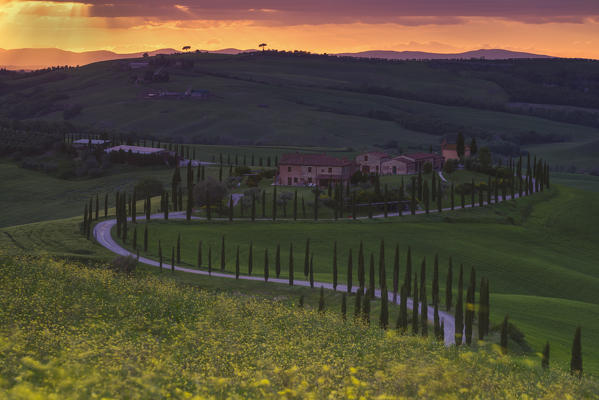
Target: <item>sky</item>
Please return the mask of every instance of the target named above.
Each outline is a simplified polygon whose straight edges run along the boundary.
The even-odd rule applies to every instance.
[[[214,50],[226,48],[255,49],[259,43],[267,43],[269,48],[284,50],[303,50],[321,53],[355,52],[369,50],[411,50],[452,53],[484,48],[499,48],[565,57],[599,58],[599,0],[292,0],[90,0],[72,1],[0,0],[0,48],[59,48],[73,51],[108,50],[123,53],[169,48],[180,49],[188,44],[193,49]]]

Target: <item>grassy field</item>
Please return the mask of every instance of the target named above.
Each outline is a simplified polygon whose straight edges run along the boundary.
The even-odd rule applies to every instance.
[[[438,215],[397,218],[386,220],[329,223],[289,222],[214,222],[154,221],[149,224],[149,255],[156,257],[158,238],[162,243],[165,258],[170,258],[170,251],[176,244],[177,235],[181,234],[182,264],[197,266],[197,251],[199,240],[203,245],[203,263],[206,268],[208,245],[212,248],[214,270],[220,268],[221,240],[225,236],[226,270],[233,272],[236,247],[240,246],[242,273],[247,271],[249,243],[254,242],[254,274],[261,276],[265,247],[269,250],[272,267],[276,245],[280,243],[284,277],[287,271],[290,243],[294,243],[294,263],[298,280],[302,276],[306,238],[311,240],[310,250],[314,254],[315,276],[317,280],[330,281],[333,241],[338,243],[340,281],[344,281],[349,248],[354,251],[354,265],[359,242],[363,241],[367,258],[373,252],[377,267],[380,241],[384,239],[387,274],[390,285],[395,245],[400,244],[401,276],[403,280],[407,247],[412,246],[413,268],[419,268],[421,260],[426,256],[428,273],[431,278],[434,255],[439,253],[441,282],[445,279],[449,257],[453,257],[455,290],[456,269],[463,263],[467,277],[472,266],[477,269],[477,277],[485,276],[490,279],[492,291],[492,321],[498,324],[506,313],[524,332],[528,341],[537,352],[550,337],[555,356],[564,364],[567,360],[574,328],[583,325],[587,368],[599,372],[599,352],[592,345],[599,337],[599,328],[594,317],[599,311],[596,292],[599,282],[599,275],[595,267],[599,252],[593,239],[597,234],[597,195],[559,186],[550,191],[517,201],[472,210],[449,212]],[[541,304],[545,301],[552,307],[529,306],[529,298],[531,304]],[[137,243],[142,243],[140,229]]]
[[[72,123],[92,126],[105,131],[136,132],[140,136],[153,136],[181,143],[203,143],[249,145],[320,146],[360,150],[390,143],[392,151],[424,150],[433,145],[437,150],[443,134],[454,135],[461,130],[467,137],[477,136],[480,144],[492,144],[497,151],[509,147],[514,155],[521,147],[561,165],[563,152],[569,152],[568,163],[588,169],[595,159],[588,149],[597,142],[596,128],[569,123],[502,111],[505,104],[514,100],[508,89],[481,72],[441,67],[420,62],[385,63],[361,62],[331,58],[244,56],[199,54],[184,56],[194,59],[195,67],[188,69],[169,67],[169,82],[134,85],[130,80],[133,73],[119,67],[121,60],[88,65],[75,70],[3,82],[4,93],[0,98],[5,105],[0,110],[0,115],[16,118],[40,117],[49,120],[63,120],[61,107],[74,104],[82,105],[82,112],[71,119]],[[144,99],[143,92],[161,90],[184,91],[190,88],[209,90],[213,96],[205,101]],[[542,138],[527,139],[532,132]],[[518,82],[508,75],[501,79]]]
[[[110,398],[126,392],[128,398],[285,398],[365,398],[399,396],[407,398],[432,399],[451,395],[460,398],[490,397],[500,399],[526,396],[547,399],[578,398],[598,398],[599,388],[597,381],[589,377],[579,380],[558,369],[542,370],[538,362],[500,355],[497,350],[473,352],[446,348],[439,344],[354,322],[342,320],[337,311],[320,313],[313,309],[302,309],[260,296],[234,296],[178,284],[140,272],[128,277],[100,268],[95,269],[47,259],[17,258],[2,261],[3,279],[0,283],[0,394],[10,398]]]

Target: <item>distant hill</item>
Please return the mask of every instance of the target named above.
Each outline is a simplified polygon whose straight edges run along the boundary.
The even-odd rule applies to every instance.
[[[143,56],[144,52],[128,53],[123,54],[105,50],[82,52],[75,52],[54,48],[24,48],[10,50],[0,49],[0,68],[15,70],[21,69],[28,70],[40,69],[55,66],[62,66],[66,65],[73,66],[80,66],[102,61],[131,58],[138,58]],[[240,53],[258,51],[253,49],[243,50],[232,48],[227,48],[213,51],[199,50],[202,52],[208,52],[218,54],[236,55]],[[179,51],[171,48],[167,48],[146,52],[151,56],[159,54],[172,54]]]
[[[482,58],[494,60],[506,59],[533,58],[552,58],[552,56],[521,52],[512,51],[500,49],[480,49],[461,53],[434,53],[415,51],[393,51],[377,50],[352,53],[341,53],[336,55],[345,56],[367,58],[376,58],[404,60],[423,59],[431,60],[440,59],[461,59]]]

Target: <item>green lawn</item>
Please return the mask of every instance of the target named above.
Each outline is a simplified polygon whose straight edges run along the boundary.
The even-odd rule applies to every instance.
[[[454,290],[458,266],[463,263],[467,279],[471,267],[476,268],[478,278],[485,276],[490,279],[492,291],[492,321],[498,324],[506,313],[522,329],[537,352],[548,336],[553,339],[556,356],[564,366],[574,330],[577,324],[583,325],[586,366],[591,370],[599,372],[599,350],[592,345],[599,337],[599,325],[586,314],[588,310],[593,316],[599,308],[596,291],[599,286],[599,272],[596,268],[599,251],[594,240],[598,233],[597,195],[560,186],[546,192],[514,202],[507,202],[494,206],[437,215],[397,218],[386,220],[329,222],[214,222],[154,221],[149,224],[149,255],[156,257],[158,238],[162,241],[164,255],[167,260],[180,232],[182,263],[196,267],[198,242],[202,240],[204,269],[207,262],[208,245],[212,250],[214,269],[220,269],[221,238],[225,237],[226,270],[233,272],[236,247],[240,246],[242,273],[247,271],[249,243],[253,242],[255,275],[261,276],[265,248],[269,250],[270,266],[274,264],[275,245],[280,244],[284,277],[287,271],[290,243],[294,243],[294,263],[297,277],[301,280],[304,261],[305,242],[309,237],[314,258],[316,280],[331,280],[332,244],[338,242],[340,281],[344,281],[349,248],[354,253],[354,272],[359,241],[363,241],[367,258],[374,253],[377,267],[380,241],[385,240],[387,278],[391,280],[395,244],[400,244],[401,278],[404,272],[407,247],[411,245],[415,270],[426,256],[429,281],[435,254],[439,253],[441,282],[445,281],[448,259],[452,256],[454,267]],[[545,298],[550,307],[534,307],[527,313],[529,297],[541,303]],[[560,315],[569,315],[568,320],[559,322]],[[141,230],[138,241],[141,245]]]

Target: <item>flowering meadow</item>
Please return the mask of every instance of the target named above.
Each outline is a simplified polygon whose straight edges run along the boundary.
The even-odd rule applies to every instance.
[[[599,398],[599,381],[588,377],[577,379],[558,369],[543,371],[537,362],[500,355],[499,351],[472,351],[468,349],[446,348],[435,342],[367,326],[350,318],[344,322],[337,309],[321,313],[313,309],[304,309],[257,297],[212,292],[175,284],[167,276],[161,279],[138,272],[131,276],[46,258],[19,258],[2,260],[0,268],[0,398],[15,399],[172,399],[277,398],[300,399],[310,398],[351,399],[367,398],[470,399],[566,399]]]

